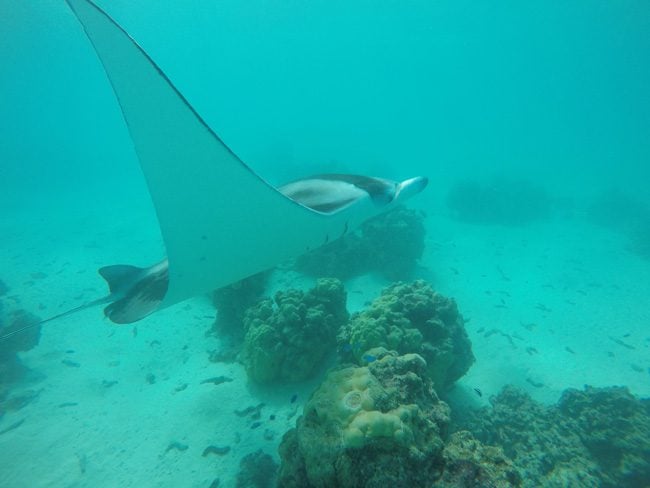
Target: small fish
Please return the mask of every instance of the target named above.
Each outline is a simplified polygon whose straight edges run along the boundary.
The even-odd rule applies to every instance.
[[[262,424],[261,422],[257,421],[252,424],[251,425],[251,429],[255,429],[261,426]]]
[[[501,279],[504,281],[511,281],[510,277],[508,277],[505,273],[500,267],[501,266],[497,266],[497,269],[500,275],[501,275]]]
[[[19,427],[20,426],[24,423],[25,419],[22,419],[1,430],[0,431],[0,435],[4,434]]]
[[[298,397],[298,395],[297,394],[293,394],[290,400],[290,403],[295,403]]]
[[[572,354],[575,354],[575,351],[570,348],[571,347],[566,346],[565,349],[568,352]]]
[[[635,347],[622,341],[622,340],[609,336],[609,339],[619,345],[626,348],[631,350],[635,349]]]
[[[165,451],[165,453],[169,452],[171,450],[177,450],[181,452],[185,451],[190,447],[187,445],[177,441],[172,441],[167,447]]]
[[[213,454],[217,455],[222,456],[226,454],[231,450],[230,446],[221,447],[212,445],[210,445],[203,450],[202,456],[205,457],[209,454]]]
[[[536,388],[539,388],[544,387],[544,384],[531,379],[532,378],[526,378],[526,381],[530,384]]]
[[[346,343],[341,346],[341,352],[348,353],[350,353],[352,350],[352,345],[348,343]]]
[[[630,364],[631,369],[636,372],[643,372],[643,368],[636,364]]]
[[[377,357],[373,355],[367,354],[363,356],[362,359],[368,363],[371,363],[377,360]]]
[[[210,383],[216,385],[214,386],[224,383],[233,381],[233,379],[225,376],[219,376],[215,377],[211,377],[201,381],[200,384],[206,384]]]
[[[265,405],[263,402],[255,406],[250,406],[245,408],[241,410],[235,410],[234,413],[240,417],[244,417],[250,415],[255,418],[259,418],[261,410]]]
[[[473,388],[474,392],[480,397],[482,397],[482,391],[478,388]]]
[[[532,347],[527,347],[526,350],[527,353],[531,355],[537,354],[538,352],[538,350],[536,348]]]

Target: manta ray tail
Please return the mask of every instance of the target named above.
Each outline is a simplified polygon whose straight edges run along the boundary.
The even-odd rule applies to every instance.
[[[61,313],[56,315],[29,325],[19,328],[0,336],[0,342],[22,332],[34,328],[63,317],[100,304],[106,303],[112,299],[110,294],[108,296],[97,299]]]

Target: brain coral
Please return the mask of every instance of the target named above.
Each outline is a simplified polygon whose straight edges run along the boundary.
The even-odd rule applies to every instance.
[[[396,283],[382,291],[381,296],[374,301],[368,309],[354,315],[346,326],[342,328],[338,338],[339,342],[345,346],[352,358],[362,365],[369,349],[381,347],[396,351],[400,354],[416,353],[422,356],[427,364],[427,373],[434,382],[436,388],[448,388],[469,369],[474,360],[469,339],[464,328],[464,321],[458,310],[455,302],[434,292],[426,282],[419,280],[409,284]]]
[[[340,281],[335,279],[322,279],[317,281],[316,286],[307,292],[293,289],[277,293],[274,300],[267,299],[248,309],[244,318],[245,335],[241,358],[250,379],[258,383],[267,383],[275,381],[299,381],[308,378],[328,354],[335,350],[337,330],[347,321],[346,294]]]

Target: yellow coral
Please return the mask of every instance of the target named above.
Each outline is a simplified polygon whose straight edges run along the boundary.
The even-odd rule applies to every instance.
[[[407,445],[413,441],[413,433],[408,424],[411,417],[417,414],[417,405],[405,405],[385,413],[378,411],[363,411],[358,413],[347,428],[343,430],[343,440],[346,447],[361,447],[371,440],[380,438],[395,439],[399,444]]]
[[[320,418],[332,422],[340,433],[344,446],[352,448],[361,447],[370,441],[378,439],[391,439],[400,444],[407,445],[413,442],[413,433],[410,420],[416,416],[419,408],[415,405],[403,405],[388,412],[376,411],[373,397],[381,393],[383,389],[367,367],[345,368],[331,373],[328,379],[317,392],[310,403]],[[419,356],[413,354],[411,359],[423,361]]]
[[[340,428],[346,428],[359,411],[373,410],[374,404],[370,391],[371,387],[377,388],[378,384],[367,368],[348,368],[330,374],[329,381],[322,386],[315,398],[314,406],[319,416],[323,418],[332,418]]]

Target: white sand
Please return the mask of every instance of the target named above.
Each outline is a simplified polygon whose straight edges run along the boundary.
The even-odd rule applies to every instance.
[[[214,309],[204,296],[156,314],[137,324],[137,337],[130,326],[118,327],[102,319],[101,309],[88,310],[44,327],[40,345],[22,356],[23,362],[42,376],[14,391],[38,390],[38,397],[23,409],[7,413],[0,421],[0,431],[23,418],[23,425],[0,436],[0,483],[3,487],[88,486],[168,486],[207,487],[218,476],[222,486],[232,486],[241,457],[260,448],[276,457],[280,435],[294,425],[297,414],[289,419],[315,384],[263,389],[249,387],[242,369],[238,364],[210,363],[207,352],[219,347],[219,340],[204,335],[213,322]],[[650,396],[649,354],[650,338],[650,263],[627,252],[622,236],[578,221],[559,220],[520,228],[463,225],[435,215],[428,219],[426,266],[421,272],[441,294],[455,298],[463,315],[471,320],[467,325],[477,362],[453,391],[456,398],[473,403],[485,402],[505,384],[516,383],[540,401],[553,402],[566,387],[626,385],[636,394]],[[146,207],[135,216],[120,212],[119,203],[109,209],[61,207],[36,218],[31,211],[1,218],[0,229],[4,244],[0,249],[0,276],[11,288],[9,295],[26,309],[44,318],[101,295],[106,289],[95,271],[99,266],[119,262],[145,263],[162,253],[153,218]],[[360,277],[347,283],[350,310],[357,310],[375,297],[384,282],[374,277]],[[264,402],[260,428],[251,429],[252,419],[238,417],[233,411]],[[274,288],[311,283],[289,273],[277,276]],[[201,456],[207,445],[231,446],[229,454]],[[202,380],[223,374],[234,380],[220,385],[201,384]],[[187,451],[165,450],[173,440],[188,446]],[[620,339],[636,349],[626,349],[610,339]],[[79,368],[61,363],[65,359],[79,363]],[[297,392],[300,400],[292,405],[289,398]],[[147,374],[155,375],[155,384],[147,383]],[[482,399],[473,393],[472,388],[482,389]],[[45,272],[45,277],[29,277],[34,272]],[[264,438],[265,431],[274,436],[271,441]],[[105,387],[103,381],[118,383]]]

